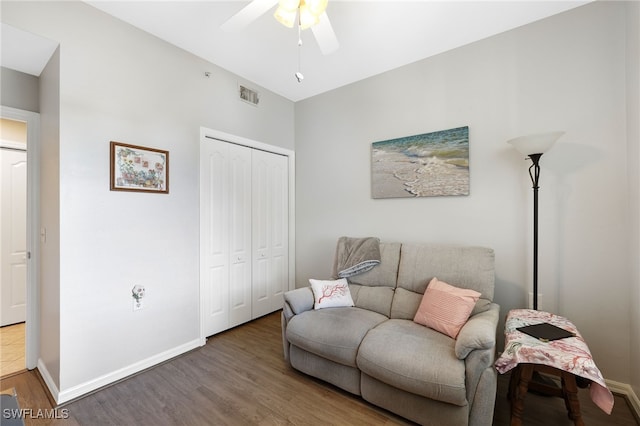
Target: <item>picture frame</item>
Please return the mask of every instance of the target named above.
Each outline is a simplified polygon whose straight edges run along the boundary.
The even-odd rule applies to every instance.
[[[169,194],[169,151],[112,141],[110,141],[110,191],[130,191]]]
[[[468,196],[470,191],[469,170],[469,126],[456,128],[386,140],[372,143],[371,154],[371,187],[373,199],[394,198],[452,196]]]

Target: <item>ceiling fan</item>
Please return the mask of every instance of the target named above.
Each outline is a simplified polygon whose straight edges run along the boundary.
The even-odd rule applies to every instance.
[[[326,55],[331,53],[338,49],[339,45],[338,41],[325,10],[328,0],[252,0],[250,3],[230,18],[221,26],[221,30],[232,32],[241,30],[275,6],[279,4],[274,16],[280,23],[291,28],[296,22],[301,29],[311,28],[322,53]]]

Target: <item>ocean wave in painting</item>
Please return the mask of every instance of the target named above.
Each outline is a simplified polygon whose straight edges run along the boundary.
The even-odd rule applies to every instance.
[[[413,197],[463,195],[469,195],[469,151],[468,126],[442,131],[372,143],[372,186],[373,198]]]

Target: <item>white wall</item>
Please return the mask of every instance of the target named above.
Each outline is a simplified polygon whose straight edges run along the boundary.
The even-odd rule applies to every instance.
[[[61,333],[60,324],[60,223],[60,94],[60,52],[58,48],[45,67],[40,77],[39,94],[41,131],[39,168],[40,172],[39,200],[40,210],[40,228],[46,230],[45,238],[40,240],[40,248],[39,293],[40,297],[39,326],[39,359],[38,366],[49,386],[59,390],[60,382]]]
[[[59,230],[53,220],[49,225],[48,236],[59,236],[59,287],[51,277],[53,301],[43,300],[43,322],[59,300],[59,348],[55,348],[56,333],[43,339],[42,358],[60,392],[59,401],[67,400],[199,343],[198,242],[198,157],[200,125],[288,149],[294,146],[293,103],[262,89],[259,108],[237,100],[238,77],[80,2],[2,2],[2,22],[60,42],[59,179],[53,174],[43,197],[59,195]],[[166,195],[109,191],[109,144],[111,140],[169,150],[170,193]],[[143,284],[147,291],[144,309],[133,313],[131,291],[134,284]],[[53,171],[57,157],[47,158]]]
[[[629,194],[631,218],[630,237],[631,272],[630,285],[631,315],[630,321],[631,327],[630,339],[631,349],[630,360],[640,360],[640,3],[631,1],[628,5],[627,20],[627,128],[629,152],[628,159],[630,190]],[[631,382],[635,395],[640,395],[640,365],[636,362],[631,362]]]
[[[35,112],[39,112],[39,82],[37,77],[4,67],[0,67],[0,104],[4,106],[8,106],[19,109]]]
[[[625,117],[625,4],[598,2],[315,97],[296,104],[297,206],[297,286],[304,286],[309,278],[329,277],[335,243],[339,236],[377,236],[386,241],[423,241],[481,245],[495,248],[497,277],[495,299],[502,307],[503,317],[512,308],[525,306],[526,294],[531,288],[531,247],[532,191],[527,169],[530,163],[504,142],[511,138],[537,132],[565,130],[567,134],[543,157],[540,196],[540,272],[541,308],[569,317],[584,335],[605,378],[629,383],[629,269],[628,236],[629,220]],[[372,199],[370,193],[370,147],[374,141],[469,125],[471,189],[470,196],[411,199]]]

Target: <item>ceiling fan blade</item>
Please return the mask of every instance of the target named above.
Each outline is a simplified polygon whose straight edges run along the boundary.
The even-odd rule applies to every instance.
[[[320,22],[311,28],[322,53],[325,55],[332,53],[339,48],[339,43],[330,22],[327,14],[324,11],[320,17]]]
[[[222,30],[228,32],[232,32],[241,30],[265,13],[271,8],[277,4],[279,0],[254,0],[226,21],[221,27]]]

